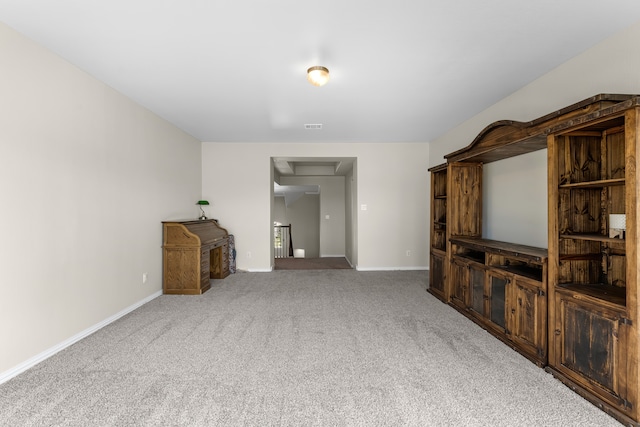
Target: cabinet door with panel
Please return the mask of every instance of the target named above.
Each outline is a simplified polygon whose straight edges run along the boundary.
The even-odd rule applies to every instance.
[[[547,329],[546,325],[547,309],[547,302],[545,293],[541,290],[540,282],[516,275],[508,289],[507,325],[511,340],[523,351],[536,359],[543,359],[547,353]]]
[[[469,289],[469,268],[468,263],[456,258],[454,258],[451,263],[451,268],[450,272],[451,276],[450,281],[450,288],[451,292],[450,297],[450,303],[460,309],[466,310],[469,305],[468,301]]]
[[[556,307],[559,314],[556,319],[553,343],[555,350],[553,363],[557,370],[583,387],[587,388],[601,399],[611,404],[624,413],[629,410],[628,406],[626,384],[622,379],[627,377],[626,367],[628,353],[623,313],[615,309],[583,300],[578,294],[556,292]]]
[[[165,293],[180,293],[197,294],[201,293],[200,286],[203,275],[201,274],[202,270],[202,265],[199,271],[192,266],[200,264],[200,253],[198,249],[190,248],[172,248],[163,251],[163,273],[164,289]]]
[[[432,251],[431,255],[429,288],[432,293],[441,299],[445,301],[445,282],[446,278],[445,269],[445,256],[436,253]]]

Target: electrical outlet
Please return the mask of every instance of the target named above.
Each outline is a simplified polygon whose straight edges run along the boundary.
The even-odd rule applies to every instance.
[[[146,272],[142,274],[142,283],[144,284],[146,283],[148,278],[148,274]]]
[[[252,256],[252,254],[249,250],[247,253],[247,258],[251,258]]]
[[[410,250],[406,250],[406,256],[409,257],[411,256],[411,252]]]

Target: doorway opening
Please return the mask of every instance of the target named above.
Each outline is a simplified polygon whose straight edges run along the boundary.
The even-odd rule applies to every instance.
[[[308,269],[353,268],[357,266],[357,249],[356,244],[357,158],[327,158],[271,157],[272,183],[271,214],[271,232],[273,236],[271,248],[274,269]]]

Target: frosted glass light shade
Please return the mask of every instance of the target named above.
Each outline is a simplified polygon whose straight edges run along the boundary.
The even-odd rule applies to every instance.
[[[624,214],[610,214],[609,217],[609,228],[622,230],[626,230],[626,215]]]
[[[329,71],[326,67],[320,66],[312,66],[307,71],[307,78],[310,83],[315,86],[322,86],[328,82],[329,78]]]

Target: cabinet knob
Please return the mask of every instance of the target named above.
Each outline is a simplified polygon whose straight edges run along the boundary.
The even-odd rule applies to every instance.
[[[554,331],[555,335],[560,335],[561,333],[560,329],[557,329]]]

